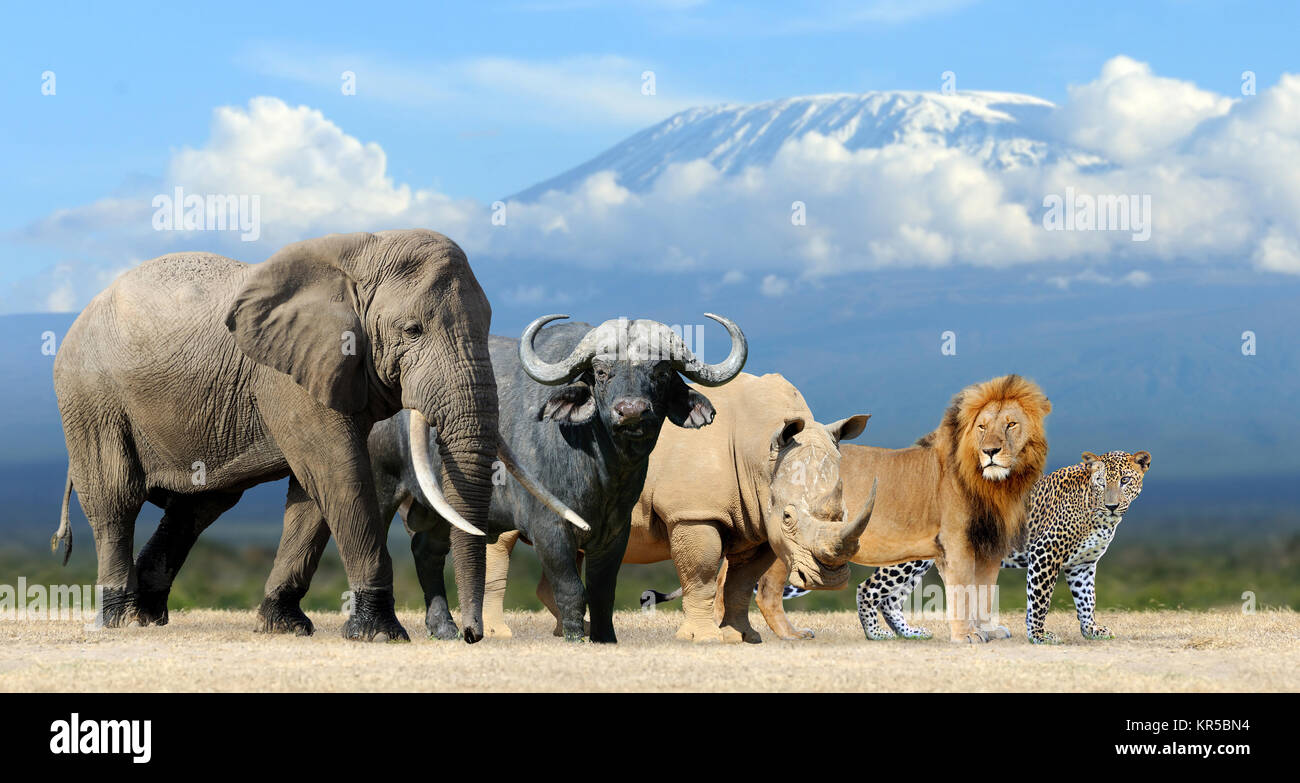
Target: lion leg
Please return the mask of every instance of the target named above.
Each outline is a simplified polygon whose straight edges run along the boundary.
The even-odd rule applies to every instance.
[[[791,624],[784,610],[783,598],[784,588],[788,581],[789,565],[777,556],[765,573],[759,578],[756,601],[760,610],[770,629],[782,640],[799,640],[815,638],[812,629],[796,628]]]
[[[890,628],[900,637],[908,639],[928,639],[933,637],[930,631],[923,626],[911,627],[906,623],[902,610],[902,602],[912,594],[925,575],[934,564],[934,560],[919,560],[899,565],[907,579],[881,601],[881,612]]]
[[[1001,566],[1001,557],[987,561],[977,562],[976,567],[977,593],[977,626],[986,632],[989,640],[1010,638],[1011,632],[1007,627],[999,623],[1000,614],[997,581]]]
[[[951,553],[938,563],[945,586],[946,611],[950,628],[950,643],[983,643],[988,641],[988,634],[978,626],[978,587],[975,574],[976,566],[972,555]]]

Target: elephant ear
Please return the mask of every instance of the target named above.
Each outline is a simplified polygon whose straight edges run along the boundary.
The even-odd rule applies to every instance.
[[[335,263],[326,247],[310,241],[289,246],[262,263],[253,267],[227,314],[226,323],[240,349],[254,361],[288,374],[325,406],[350,414],[364,407],[367,397],[367,378],[365,367],[369,351],[368,340],[359,317],[355,282]]]

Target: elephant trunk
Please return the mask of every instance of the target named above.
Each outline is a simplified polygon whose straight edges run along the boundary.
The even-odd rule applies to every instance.
[[[451,378],[444,377],[419,392],[417,399],[429,401],[411,407],[411,443],[413,463],[425,494],[438,512],[453,524],[450,534],[463,637],[470,644],[483,638],[482,608],[485,584],[488,515],[493,487],[493,475],[498,449],[498,405],[495,381],[490,363],[484,356],[462,360]],[[429,476],[432,492],[421,474],[420,462],[430,468],[426,414],[436,427],[441,470],[436,482]],[[421,429],[425,435],[423,445],[417,437]],[[446,508],[436,508],[440,499]]]

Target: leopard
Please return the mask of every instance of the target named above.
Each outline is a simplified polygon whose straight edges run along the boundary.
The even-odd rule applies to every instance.
[[[1013,551],[1003,558],[1000,567],[1027,569],[1026,631],[1033,644],[1058,644],[1062,641],[1044,626],[1054,588],[1063,572],[1069,584],[1082,636],[1089,640],[1114,639],[1110,629],[1095,622],[1095,579],[1098,562],[1106,552],[1123,517],[1142,490],[1143,479],[1151,464],[1151,454],[1147,452],[1110,451],[1100,456],[1084,451],[1079,463],[1061,468],[1037,480],[1028,498],[1028,519],[1020,540],[1013,543]],[[880,568],[859,586],[856,595],[859,619],[868,640],[931,638],[927,628],[908,626],[902,613],[902,601],[913,591],[933,565],[934,560],[917,560]],[[881,627],[878,613],[883,615],[888,628]]]

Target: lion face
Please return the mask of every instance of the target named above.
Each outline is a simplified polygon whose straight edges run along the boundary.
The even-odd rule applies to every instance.
[[[1033,424],[1019,403],[1015,401],[993,401],[984,406],[975,418],[971,442],[982,477],[986,480],[995,482],[1005,480],[1016,470],[1021,452],[1026,443],[1032,436]]]

